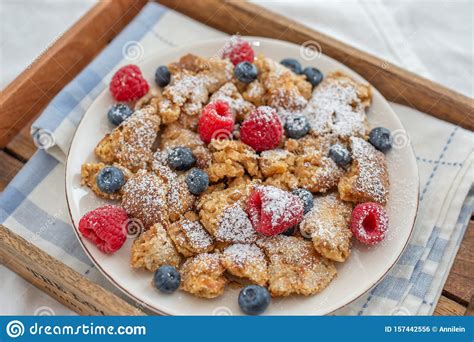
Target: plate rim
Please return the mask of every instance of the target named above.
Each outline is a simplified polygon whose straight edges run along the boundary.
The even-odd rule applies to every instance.
[[[122,286],[109,274],[104,270],[93,256],[85,245],[82,238],[78,232],[78,228],[74,222],[73,216],[71,211],[68,193],[68,166],[70,155],[70,151],[76,138],[79,129],[87,112],[100,95],[107,91],[106,86],[88,106],[78,123],[75,129],[68,149],[65,164],[64,177],[64,185],[67,209],[73,230],[83,250],[99,271],[103,275],[117,288],[131,299],[147,308],[155,313],[166,316],[173,315],[159,309],[153,305],[142,301],[129,291]],[[380,277],[379,279],[358,295],[351,299],[346,303],[322,315],[329,315],[349,305],[370,291],[380,283],[393,268],[400,259],[413,235],[414,229],[419,211],[420,195],[419,169],[416,161],[416,157],[411,140],[409,140],[410,151],[415,158],[416,176],[416,207],[409,234],[402,249],[394,261]],[[196,45],[202,45],[216,42],[228,39],[228,37],[219,37],[210,39],[201,40],[195,43],[185,47],[181,46],[169,49],[165,54],[169,54],[181,49],[191,49]],[[390,107],[389,101],[368,81],[358,73],[344,64],[329,56],[321,52],[320,55],[340,65],[349,70],[370,85],[373,91],[377,92]],[[246,39],[272,42],[282,44],[280,43],[297,46],[297,44],[283,40],[256,36],[241,36]],[[142,64],[163,54],[156,52],[137,62]],[[406,132],[405,127],[394,110],[390,108],[402,128]],[[121,64],[120,61],[114,68]]]

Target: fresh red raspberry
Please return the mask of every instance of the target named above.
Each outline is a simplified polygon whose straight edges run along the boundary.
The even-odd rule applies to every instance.
[[[255,54],[251,46],[248,42],[243,40],[239,36],[234,36],[230,38],[230,39],[224,47],[223,54],[223,58],[229,58],[233,64],[233,65],[237,65],[238,63],[247,61],[248,62],[253,63]]]
[[[126,65],[117,71],[112,78],[109,88],[112,95],[117,101],[133,101],[138,99],[142,97],[147,94],[149,90],[149,86],[147,82],[143,77],[141,71],[138,66],[134,65]]]
[[[111,254],[121,248],[126,239],[128,216],[124,209],[120,207],[111,205],[105,205],[89,212],[82,217],[79,223],[79,230],[84,237],[88,239],[97,246],[98,249],[107,254]]]
[[[378,203],[370,202],[357,204],[352,213],[350,228],[358,241],[364,244],[370,245],[374,245],[383,240],[387,231],[388,223],[388,216],[384,207]]]
[[[272,186],[262,186],[254,189],[250,195],[247,204],[246,210],[253,227],[257,232],[267,236],[271,236],[279,234],[302,221],[304,214],[304,205],[301,199],[297,196],[285,191]]]
[[[257,152],[276,148],[279,144],[283,134],[283,128],[280,119],[273,108],[266,106],[260,106],[247,119],[243,121],[240,127],[240,138],[242,142],[252,147]]]
[[[232,135],[234,124],[234,120],[232,112],[227,102],[220,100],[207,104],[203,109],[198,123],[198,130],[200,137],[206,144],[210,143],[212,139],[222,140],[227,139]]]

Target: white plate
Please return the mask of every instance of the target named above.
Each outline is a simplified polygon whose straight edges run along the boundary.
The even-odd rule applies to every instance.
[[[274,299],[266,313],[270,315],[318,315],[327,314],[346,305],[366,292],[379,282],[396,262],[407,243],[413,227],[418,205],[418,173],[415,157],[401,123],[387,102],[375,88],[373,94],[373,103],[369,111],[368,116],[371,127],[384,126],[396,133],[397,146],[386,155],[390,179],[390,196],[387,207],[390,223],[386,239],[377,246],[368,248],[355,242],[350,258],[345,263],[337,264],[338,275],[322,293],[310,297],[296,296]],[[106,113],[110,105],[114,102],[108,90],[104,90],[92,104],[79,124],[71,145],[66,167],[66,193],[71,217],[79,241],[88,255],[109,280],[130,297],[157,312],[172,315],[217,315],[240,314],[237,299],[239,290],[227,288],[224,295],[213,300],[201,299],[180,291],[170,295],[161,294],[151,286],[152,274],[146,271],[135,271],[129,265],[132,239],[128,239],[120,251],[111,256],[104,255],[92,244],[78,233],[77,228],[80,218],[88,211],[104,203],[88,189],[80,185],[80,169],[82,163],[96,161],[93,150],[100,139],[113,128],[107,121]],[[312,65],[326,73],[336,70],[341,70],[357,80],[363,82],[363,78],[340,63],[324,55],[309,61],[302,59],[299,46],[285,42],[257,37],[246,37],[252,43],[257,54],[262,53],[278,61],[288,57],[296,58],[305,66]],[[157,66],[178,60],[180,56],[189,53],[210,57],[220,51],[226,39],[215,39],[180,48],[166,54],[156,55],[138,64],[149,82],[153,82],[153,76]]]

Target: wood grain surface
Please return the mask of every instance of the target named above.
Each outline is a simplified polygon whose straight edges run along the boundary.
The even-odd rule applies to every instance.
[[[5,266],[18,274],[33,285],[44,291],[57,300],[82,315],[143,315],[142,311],[101,287],[52,257],[24,239],[12,232],[0,224],[0,259]]]
[[[0,93],[0,148],[4,148],[15,135],[33,118],[37,116],[40,112],[61,89],[70,81],[91,61],[93,57],[105,47],[111,39],[129,23],[146,3],[148,0],[105,0],[100,2],[90,11],[85,15],[11,83]]]
[[[436,308],[434,314],[436,316],[460,316],[464,315],[466,311],[466,307],[444,296],[441,296],[439,300]]]
[[[474,220],[471,220],[465,234],[456,258],[454,262],[447,280],[445,284],[444,289],[447,293],[452,294],[456,300],[466,305],[469,303],[474,293]]]
[[[0,191],[2,191],[13,178],[20,169],[22,168],[23,164],[21,161],[3,151],[0,151]]]
[[[25,127],[21,129],[19,133],[9,142],[5,149],[9,153],[18,159],[25,162],[31,158],[37,148],[33,141],[30,128],[34,120],[31,120]]]
[[[316,52],[321,52],[339,61],[360,74],[379,90],[389,101],[400,103],[469,129],[474,131],[474,101],[467,97],[440,85],[341,42],[328,36],[310,29],[292,20],[269,11],[259,6],[242,1],[201,0],[202,1],[186,0],[175,1],[171,0],[159,0],[158,2],[183,13],[205,24],[230,34],[250,35],[267,37],[315,47]]]
[[[465,313],[465,315],[472,316],[474,316],[474,295],[473,295],[470,300],[470,302]]]

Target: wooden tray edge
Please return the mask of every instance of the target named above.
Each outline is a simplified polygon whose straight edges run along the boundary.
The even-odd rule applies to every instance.
[[[144,315],[139,306],[135,307],[98,285],[92,282],[85,277],[43,251],[31,243],[14,233],[4,226],[0,224],[0,259],[1,263],[27,281],[79,314],[86,315]]]

